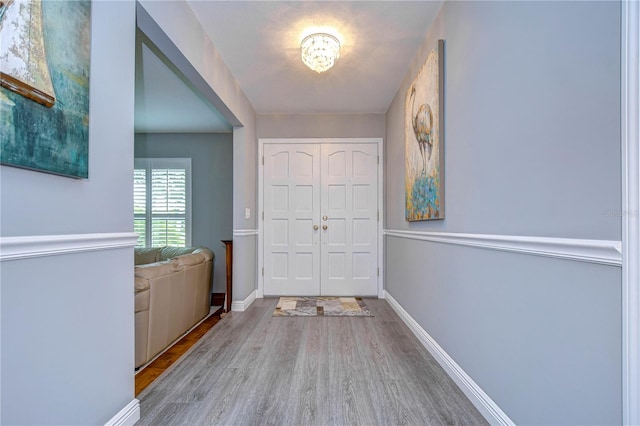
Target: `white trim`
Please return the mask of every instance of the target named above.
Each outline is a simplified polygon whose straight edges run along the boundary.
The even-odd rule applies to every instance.
[[[263,245],[264,237],[264,232],[262,216],[264,209],[263,179],[264,167],[262,159],[264,155],[264,144],[289,143],[315,144],[322,143],[341,143],[345,144],[358,143],[377,143],[377,150],[379,158],[378,167],[378,210],[379,214],[378,231],[378,266],[379,270],[378,283],[378,298],[384,298],[384,238],[383,234],[384,214],[384,147],[382,138],[259,138],[258,143],[258,189],[259,195],[258,216],[258,287],[256,291],[258,298],[262,298],[264,293],[264,278],[261,271],[264,269],[264,249]]]
[[[516,425],[485,392],[466,373],[446,352],[410,315],[389,293],[385,291],[385,298],[389,304],[414,334],[422,344],[431,354],[485,418],[490,424],[509,425]]]
[[[622,1],[621,58],[621,140],[622,162],[622,236],[623,240],[622,267],[622,369],[623,388],[622,393],[623,425],[640,425],[640,203],[640,148],[639,140],[640,86],[639,44],[640,34],[640,7],[638,1]]]
[[[382,138],[259,138],[259,145],[270,144],[307,144],[330,143],[348,144],[357,143],[382,143]]]
[[[381,138],[378,143],[378,154],[379,158],[378,165],[378,225],[377,229],[378,237],[378,298],[385,299],[384,280],[384,217],[384,189],[385,185],[384,176],[384,148],[383,141]]]
[[[577,261],[617,266],[622,266],[621,241],[594,240],[521,236],[451,233],[416,231],[392,230],[384,230],[385,235],[396,237],[475,247],[533,255],[558,258]]]
[[[128,404],[106,423],[105,422],[105,426],[133,426],[140,418],[140,404],[138,399],[134,399]]]
[[[256,297],[256,290],[254,290],[242,301],[233,301],[231,307],[231,311],[234,312],[242,312],[248,309],[251,304],[255,301]]]
[[[134,247],[138,237],[136,233],[130,232],[128,233],[73,234],[69,235],[20,236],[14,237],[0,237],[0,261],[6,261],[29,258],[93,251]]]
[[[236,237],[241,237],[245,236],[258,235],[259,233],[258,229],[234,229],[233,232],[233,236]]]
[[[263,274],[264,266],[264,249],[263,245],[264,239],[264,223],[263,219],[264,211],[264,193],[263,195],[264,167],[263,161],[264,155],[264,145],[265,139],[258,139],[258,213],[257,221],[258,223],[258,235],[257,248],[258,252],[257,267],[257,288],[256,292],[258,297],[262,298],[264,294],[264,278]]]

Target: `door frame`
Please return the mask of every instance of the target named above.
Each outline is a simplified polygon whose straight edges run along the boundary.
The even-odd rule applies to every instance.
[[[639,121],[640,99],[639,57],[640,23],[640,6],[637,1],[624,0],[621,4],[621,103],[622,193],[621,219],[622,223],[622,378],[622,405],[624,425],[640,425],[640,146],[639,141],[640,125]]]
[[[377,236],[378,248],[377,259],[378,265],[377,290],[378,298],[384,298],[384,272],[383,268],[384,250],[383,226],[384,220],[383,208],[384,204],[384,178],[383,180],[384,163],[383,138],[258,138],[258,195],[259,193],[258,216],[258,288],[256,292],[256,298],[263,298],[264,294],[264,277],[263,273],[264,269],[264,219],[264,195],[263,191],[264,177],[264,144],[315,144],[322,143],[351,144],[369,144],[373,143],[377,144],[378,156],[379,160],[377,165],[378,179],[378,207],[379,217],[377,229]]]

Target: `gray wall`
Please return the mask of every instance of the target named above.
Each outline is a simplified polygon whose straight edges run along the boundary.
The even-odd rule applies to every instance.
[[[233,135],[233,227],[238,230],[257,229],[256,215],[252,214],[251,219],[244,219],[245,208],[250,208],[252,212],[256,212],[257,200],[257,159],[256,114],[251,104],[224,62],[222,58],[186,2],[180,1],[167,1],[139,0],[138,5],[137,23],[139,27],[145,34],[167,57],[234,127]],[[257,281],[255,256],[256,246],[255,242],[251,244],[234,244],[234,283],[233,300],[243,300],[256,289]]]
[[[127,248],[2,262],[0,266],[1,296],[1,424],[103,424],[133,400],[134,369],[133,264],[133,248]],[[89,180],[78,180],[7,167],[0,167],[0,212],[2,237],[131,232],[133,228],[132,192],[135,17],[135,4],[131,2],[92,2],[92,11],[89,144]]]
[[[621,240],[621,220],[608,212],[620,209],[620,4],[616,2],[445,2],[386,114],[385,172],[385,211],[386,229],[401,230],[616,240]],[[412,240],[387,236],[385,278],[386,289],[502,409],[517,424],[619,424],[621,420],[621,270],[617,267]],[[436,39],[445,39],[445,183],[446,220],[408,223],[404,215],[404,135],[404,96]]]
[[[385,114],[258,114],[257,119],[257,138],[347,138],[368,137],[385,138]]]
[[[616,2],[453,2],[444,5],[414,63],[387,112],[387,160],[389,165],[404,164],[404,142],[403,107],[405,92],[426,58],[432,41],[445,39],[445,128],[446,220],[408,224],[404,219],[404,177],[399,173],[386,175],[387,227],[395,229],[415,228],[445,231],[621,240],[621,220],[605,213],[620,208],[620,6]]]
[[[135,134],[135,158],[192,158],[192,246],[208,246],[215,254],[213,285],[213,292],[226,293],[225,247],[220,241],[233,238],[233,221],[232,217],[233,207],[232,181],[233,177],[233,142],[231,134]]]

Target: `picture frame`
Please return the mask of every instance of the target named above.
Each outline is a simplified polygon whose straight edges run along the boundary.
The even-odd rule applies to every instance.
[[[439,220],[445,218],[444,189],[444,40],[439,40],[429,53],[425,62],[408,88],[405,98],[405,216],[407,221]]]

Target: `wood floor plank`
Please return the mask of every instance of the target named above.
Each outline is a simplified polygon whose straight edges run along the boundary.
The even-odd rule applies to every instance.
[[[375,316],[363,318],[333,317],[272,317],[278,299],[257,299],[246,312],[234,312],[226,316],[165,374],[140,394],[141,418],[139,425],[171,424],[268,425],[394,425],[487,424],[480,414],[384,300],[366,299],[367,304]]]
[[[273,334],[268,337],[273,344],[264,347],[255,370],[256,374],[257,393],[255,416],[262,419],[265,424],[280,424],[283,420],[282,416],[285,415],[285,419],[290,417],[288,398],[294,371],[301,345],[302,332],[305,318],[288,318],[294,321],[286,321],[287,318],[274,318],[282,321],[272,321]]]
[[[323,414],[320,408],[328,405],[328,374],[329,370],[327,345],[326,332],[327,322],[321,318],[310,318],[306,321],[301,343],[302,347],[295,368],[289,394],[289,406],[292,411],[292,424],[311,425],[322,424]]]
[[[197,415],[193,425],[206,424],[219,424],[223,425],[236,423],[232,420],[241,417],[242,411],[249,408],[243,404],[238,403],[238,396],[243,394],[251,381],[250,377],[253,372],[249,369],[234,369],[225,369],[215,382],[211,382],[211,385],[218,389],[224,389],[224,392],[215,393],[215,394],[210,393],[201,403],[202,409]]]

